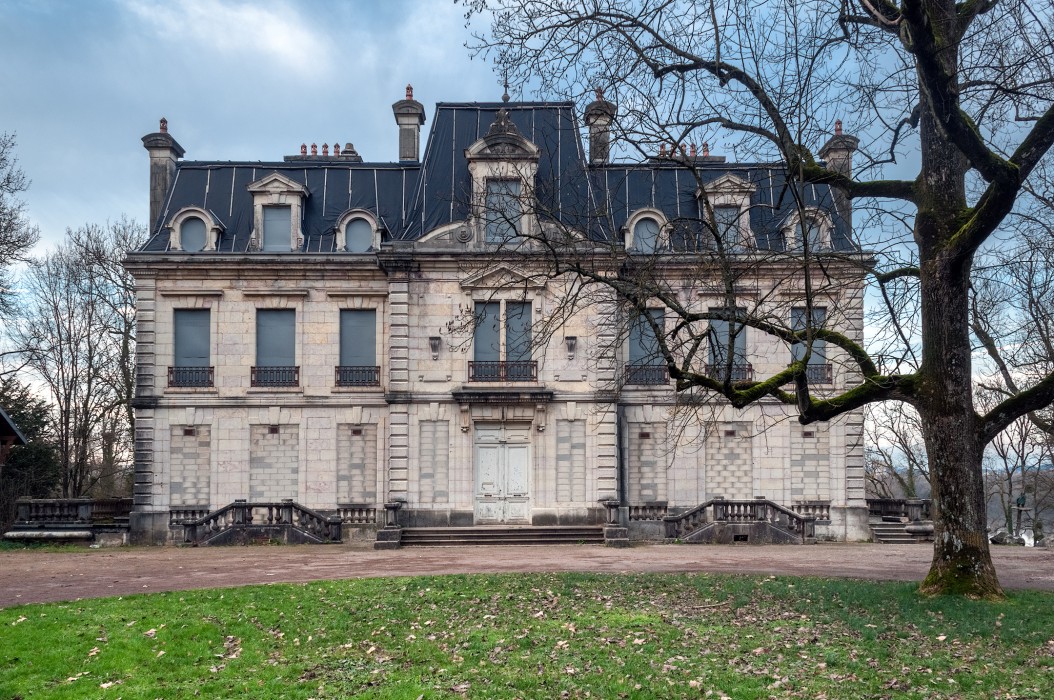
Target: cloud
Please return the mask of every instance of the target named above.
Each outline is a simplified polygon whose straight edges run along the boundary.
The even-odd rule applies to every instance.
[[[160,4],[146,0],[125,0],[124,6],[162,41],[180,44],[183,51],[194,47],[206,54],[237,60],[250,58],[261,61],[268,70],[283,69],[302,79],[321,79],[320,73],[331,65],[331,47],[323,31],[315,31],[294,7],[285,3],[255,3],[226,0],[184,0],[178,3]]]

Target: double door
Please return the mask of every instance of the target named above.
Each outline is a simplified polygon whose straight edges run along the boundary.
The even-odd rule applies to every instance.
[[[475,523],[480,524],[528,523],[530,515],[529,492],[531,457],[531,424],[496,423],[492,424],[476,424],[474,445],[475,479]]]

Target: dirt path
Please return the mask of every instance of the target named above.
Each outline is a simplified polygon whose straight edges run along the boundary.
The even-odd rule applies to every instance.
[[[731,546],[645,545],[622,550],[595,546],[412,548],[385,552],[353,546],[300,546],[189,548],[124,548],[52,553],[29,551],[0,552],[0,607],[138,593],[343,578],[440,574],[562,571],[619,572],[704,572],[814,575],[882,580],[921,580],[928,568],[933,550],[921,545],[822,544],[813,546]],[[1054,549],[995,547],[992,554],[1003,587],[1054,590]]]

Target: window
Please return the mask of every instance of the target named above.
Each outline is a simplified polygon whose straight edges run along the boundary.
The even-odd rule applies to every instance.
[[[366,218],[353,218],[347,224],[345,228],[345,251],[356,253],[367,252],[372,248],[374,231],[371,223]]]
[[[664,324],[663,309],[648,309],[646,313],[650,320],[643,315],[636,315],[630,323],[627,356],[626,383],[639,385],[650,384],[665,384],[668,380],[665,360],[660,351],[658,337],[652,323],[660,329]]]
[[[379,386],[379,368],[376,361],[376,312],[373,308],[361,310],[340,310],[340,352],[339,365],[336,369],[336,385],[341,386]]]
[[[256,353],[257,365],[252,368],[252,386],[266,387],[299,386],[299,368],[295,363],[295,334],[296,314],[295,310],[268,310],[258,309],[256,321]]]
[[[645,217],[637,221],[633,228],[633,249],[637,251],[648,253],[656,252],[659,247],[659,241],[660,227],[659,222],[653,218]]]
[[[213,369],[210,365],[210,309],[178,309],[173,311],[173,324],[174,348],[173,365],[169,369],[169,387],[213,387]]]
[[[506,242],[519,234],[521,211],[521,181],[510,179],[487,179],[486,184],[486,192],[484,220],[485,224],[485,238],[487,242],[496,243]]]
[[[475,306],[475,316],[473,361],[469,363],[469,381],[534,381],[537,376],[537,363],[531,360],[532,347],[531,326],[532,305],[528,302],[477,302]],[[504,307],[504,325],[502,321],[502,307]]]
[[[819,384],[832,382],[832,366],[827,362],[825,342],[814,337],[806,368],[806,375],[810,383]],[[822,328],[826,319],[826,309],[821,307],[812,307],[811,323],[806,323],[809,318],[807,307],[792,307],[791,312],[791,329],[797,332],[803,331],[809,328]],[[808,343],[800,342],[791,344],[792,361],[802,361],[805,357]]]
[[[182,251],[195,252],[203,250],[206,246],[207,238],[207,228],[205,222],[201,219],[197,217],[189,217],[184,219],[180,227],[180,240]]]
[[[723,205],[714,207],[714,222],[717,228],[717,233],[724,246],[732,248],[739,246],[740,242],[740,237],[739,233],[740,225],[740,209],[735,206],[727,206]]]
[[[291,206],[263,206],[263,227],[262,250],[268,252],[287,251],[291,250],[290,242],[291,238]]]
[[[809,250],[819,250],[823,245],[823,230],[820,223],[816,218],[808,217],[796,224],[795,231],[796,239],[800,245],[803,241],[806,246],[807,244]]]
[[[743,325],[720,319],[711,319],[709,323],[708,336],[708,359],[707,374],[722,381],[727,377],[732,381],[749,381],[753,379],[753,369],[746,359],[746,331]],[[712,307],[709,312],[718,313],[726,310]]]

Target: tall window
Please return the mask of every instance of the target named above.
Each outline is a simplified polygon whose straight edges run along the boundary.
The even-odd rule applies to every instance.
[[[477,302],[475,306],[475,322],[473,342],[473,361],[470,365],[470,381],[533,381],[536,377],[537,363],[531,360],[532,349],[531,324],[531,304],[527,302],[511,302]],[[504,305],[504,324],[501,312]]]
[[[713,319],[709,321],[708,340],[708,374],[718,379],[723,379],[730,374],[731,381],[747,381],[752,379],[753,371],[746,359],[746,331],[745,326],[722,319]],[[721,308],[711,308],[710,312],[722,312]]]
[[[261,249],[266,252],[289,251],[291,247],[292,223],[290,206],[263,206],[263,232]]]
[[[252,386],[299,386],[299,369],[295,361],[295,334],[296,314],[295,310],[286,310],[258,309],[256,321],[256,352],[257,364],[252,370]]]
[[[633,249],[637,251],[648,253],[653,253],[658,249],[659,241],[660,227],[659,222],[652,218],[646,217],[636,222],[633,228]]]
[[[814,338],[812,344],[806,370],[810,383],[828,383],[832,381],[831,365],[827,362],[825,341]],[[822,328],[826,318],[826,309],[822,307],[813,307],[810,320],[807,307],[792,307],[791,312],[791,329],[800,332],[809,328]],[[792,360],[801,361],[805,356],[807,348],[807,343],[801,342],[791,344]]]
[[[739,233],[740,225],[739,219],[741,213],[739,207],[733,206],[722,205],[714,207],[714,217],[717,230],[717,234],[722,242],[727,247],[737,247],[740,243],[740,237]]]
[[[630,322],[629,331],[626,376],[626,384],[665,384],[668,380],[665,360],[660,351],[656,328],[662,328],[664,323],[664,314],[662,309],[647,309],[646,316],[638,315]]]
[[[379,384],[379,368],[376,361],[376,312],[373,308],[365,310],[340,310],[340,363],[336,370],[336,382],[338,386],[370,386]]]
[[[818,250],[823,246],[822,229],[819,221],[812,217],[807,217],[797,223],[795,231],[797,241],[799,245],[807,245],[809,250]]]
[[[486,195],[484,219],[486,241],[498,243],[505,242],[517,236],[520,230],[522,183],[517,179],[488,179],[486,183]]]
[[[210,309],[178,309],[173,312],[174,351],[173,365],[169,370],[169,386],[178,387],[207,387],[213,385],[213,369],[210,365]]]

